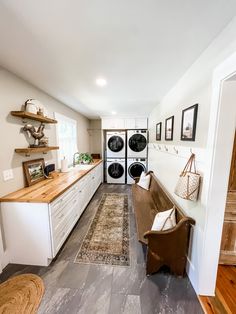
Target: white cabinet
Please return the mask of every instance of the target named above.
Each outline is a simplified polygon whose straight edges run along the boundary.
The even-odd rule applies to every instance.
[[[147,129],[147,118],[123,118],[125,119],[119,118],[102,118],[102,129],[108,129],[106,130],[115,129]]]
[[[129,118],[131,119],[125,119],[125,129],[135,129],[135,119],[133,118]]]
[[[128,118],[130,119],[125,119],[125,128],[128,129],[147,129],[147,119],[145,118]]]
[[[147,129],[147,119],[145,118],[136,118],[135,121],[135,129]]]
[[[102,121],[102,129],[124,129],[125,127],[125,120],[121,118],[103,118]]]
[[[4,202],[1,205],[2,214],[6,247],[7,252],[11,263],[34,265],[44,266],[48,266],[52,260],[56,255],[80,217],[90,200],[102,181],[102,172],[103,168],[102,163],[94,168],[78,181],[72,185],[69,189],[49,204],[45,203]]]

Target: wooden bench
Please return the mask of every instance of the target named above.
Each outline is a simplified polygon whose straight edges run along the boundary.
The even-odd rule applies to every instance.
[[[148,191],[135,184],[132,187],[133,203],[135,212],[137,232],[138,240],[143,244],[147,245],[146,275],[150,275],[158,271],[161,267],[165,265],[169,267],[171,272],[179,276],[183,276],[185,271],[186,262],[189,243],[190,228],[191,224],[195,224],[195,222],[192,218],[185,216],[183,212],[179,209],[161,187],[153,173],[151,173],[150,189]],[[152,224],[155,216],[158,212],[167,210],[172,208],[174,205],[176,209],[176,225],[174,228],[164,231],[151,231]]]

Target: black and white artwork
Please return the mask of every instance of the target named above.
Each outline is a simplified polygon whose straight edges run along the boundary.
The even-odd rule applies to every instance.
[[[188,141],[195,141],[196,129],[197,120],[198,104],[196,104],[192,106],[187,108],[182,111],[182,115],[181,134],[181,140]]]
[[[156,124],[156,140],[159,141],[161,140],[162,124],[162,122],[160,122]]]
[[[174,124],[174,116],[170,116],[172,117],[166,119],[165,122],[165,140],[171,140],[169,141],[173,140],[173,136]]]

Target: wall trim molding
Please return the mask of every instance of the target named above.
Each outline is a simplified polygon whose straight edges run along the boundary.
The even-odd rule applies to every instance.
[[[215,295],[215,289],[218,266],[223,225],[228,184],[228,178],[230,171],[230,167],[235,129],[236,113],[236,106],[229,101],[227,104],[223,102],[223,89],[227,80],[236,73],[236,53],[234,53],[216,68],[213,74],[212,87],[212,99],[211,103],[208,139],[207,143],[206,158],[207,170],[205,174],[205,182],[209,185],[206,189],[207,193],[206,197],[206,215],[205,226],[203,234],[203,243],[201,263],[201,268],[199,282],[199,294],[211,296]]]

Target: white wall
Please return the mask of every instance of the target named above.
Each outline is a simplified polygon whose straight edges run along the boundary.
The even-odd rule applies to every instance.
[[[184,211],[188,215],[192,217],[196,220],[196,225],[194,229],[190,255],[189,253],[188,274],[190,279],[197,293],[201,294],[203,285],[200,281],[202,255],[203,249],[203,242],[205,231],[207,195],[208,193],[208,183],[204,177],[207,169],[206,159],[208,130],[211,111],[212,83],[212,75],[215,67],[235,51],[236,51],[236,39],[235,35],[236,27],[236,19],[234,19],[214,41],[178,82],[173,88],[156,107],[149,116],[149,122],[150,142],[157,144],[155,149],[151,143],[149,146],[149,169],[154,171],[159,180]],[[190,201],[183,200],[174,194],[174,190],[179,174],[187,160],[187,156],[190,156],[190,148],[196,153],[198,170],[202,173],[203,177],[202,188],[199,201],[195,203]],[[190,106],[196,103],[199,104],[196,138],[195,142],[186,142],[180,140],[180,133],[182,109]],[[174,138],[172,142],[164,142],[164,125],[165,119],[172,115],[175,115],[175,121]],[[155,127],[158,122],[163,122],[162,135],[162,142],[155,142]],[[163,145],[167,145],[172,144],[179,150],[179,154],[175,153],[173,147],[169,147],[169,152],[166,152]],[[157,148],[159,143],[161,143],[161,151]],[[207,291],[211,294],[210,290],[204,289],[204,295]]]
[[[45,158],[45,162],[53,163],[57,163],[57,155],[56,151],[49,152],[48,154],[33,154],[29,157],[17,154],[14,151],[15,148],[27,147],[28,144],[24,135],[20,131],[23,125],[21,119],[10,115],[10,111],[15,110],[21,110],[21,105],[29,98],[34,98],[42,102],[49,113],[49,117],[53,117],[53,112],[57,112],[77,120],[78,134],[78,148],[80,152],[85,152],[89,151],[89,134],[87,130],[89,127],[89,121],[87,118],[71,109],[33,86],[0,67],[0,196],[1,196],[14,191],[24,186],[24,180],[22,166],[23,161],[39,158]],[[56,128],[54,124],[52,125],[46,125],[45,131],[45,135],[49,137],[49,145],[56,145]],[[3,179],[3,170],[13,168],[14,179],[5,182]],[[1,270],[1,262],[3,262],[3,249],[1,235],[0,236],[0,272]],[[7,258],[5,255],[3,267],[7,262]],[[31,121],[29,122],[37,125],[37,122]],[[0,226],[0,233],[2,228]]]
[[[87,130],[89,127],[89,120],[82,115],[61,103],[9,72],[2,68],[0,68],[0,147],[1,151],[0,156],[0,196],[18,189],[24,186],[22,166],[22,161],[38,158],[45,158],[45,161],[56,163],[57,161],[57,151],[52,151],[45,155],[43,154],[33,154],[28,158],[23,155],[16,154],[14,151],[15,148],[27,147],[28,144],[24,134],[20,131],[23,125],[22,120],[21,119],[10,115],[10,111],[15,110],[21,110],[21,105],[29,98],[34,98],[42,102],[48,111],[50,118],[54,116],[53,112],[57,112],[77,120],[78,134],[78,147],[79,151],[84,152],[89,151],[89,134]],[[49,145],[56,145],[56,128],[54,124],[50,124],[45,126],[45,135],[49,137]],[[13,168],[14,179],[6,182],[3,181],[2,170]],[[30,121],[33,125],[38,125],[38,122]]]

